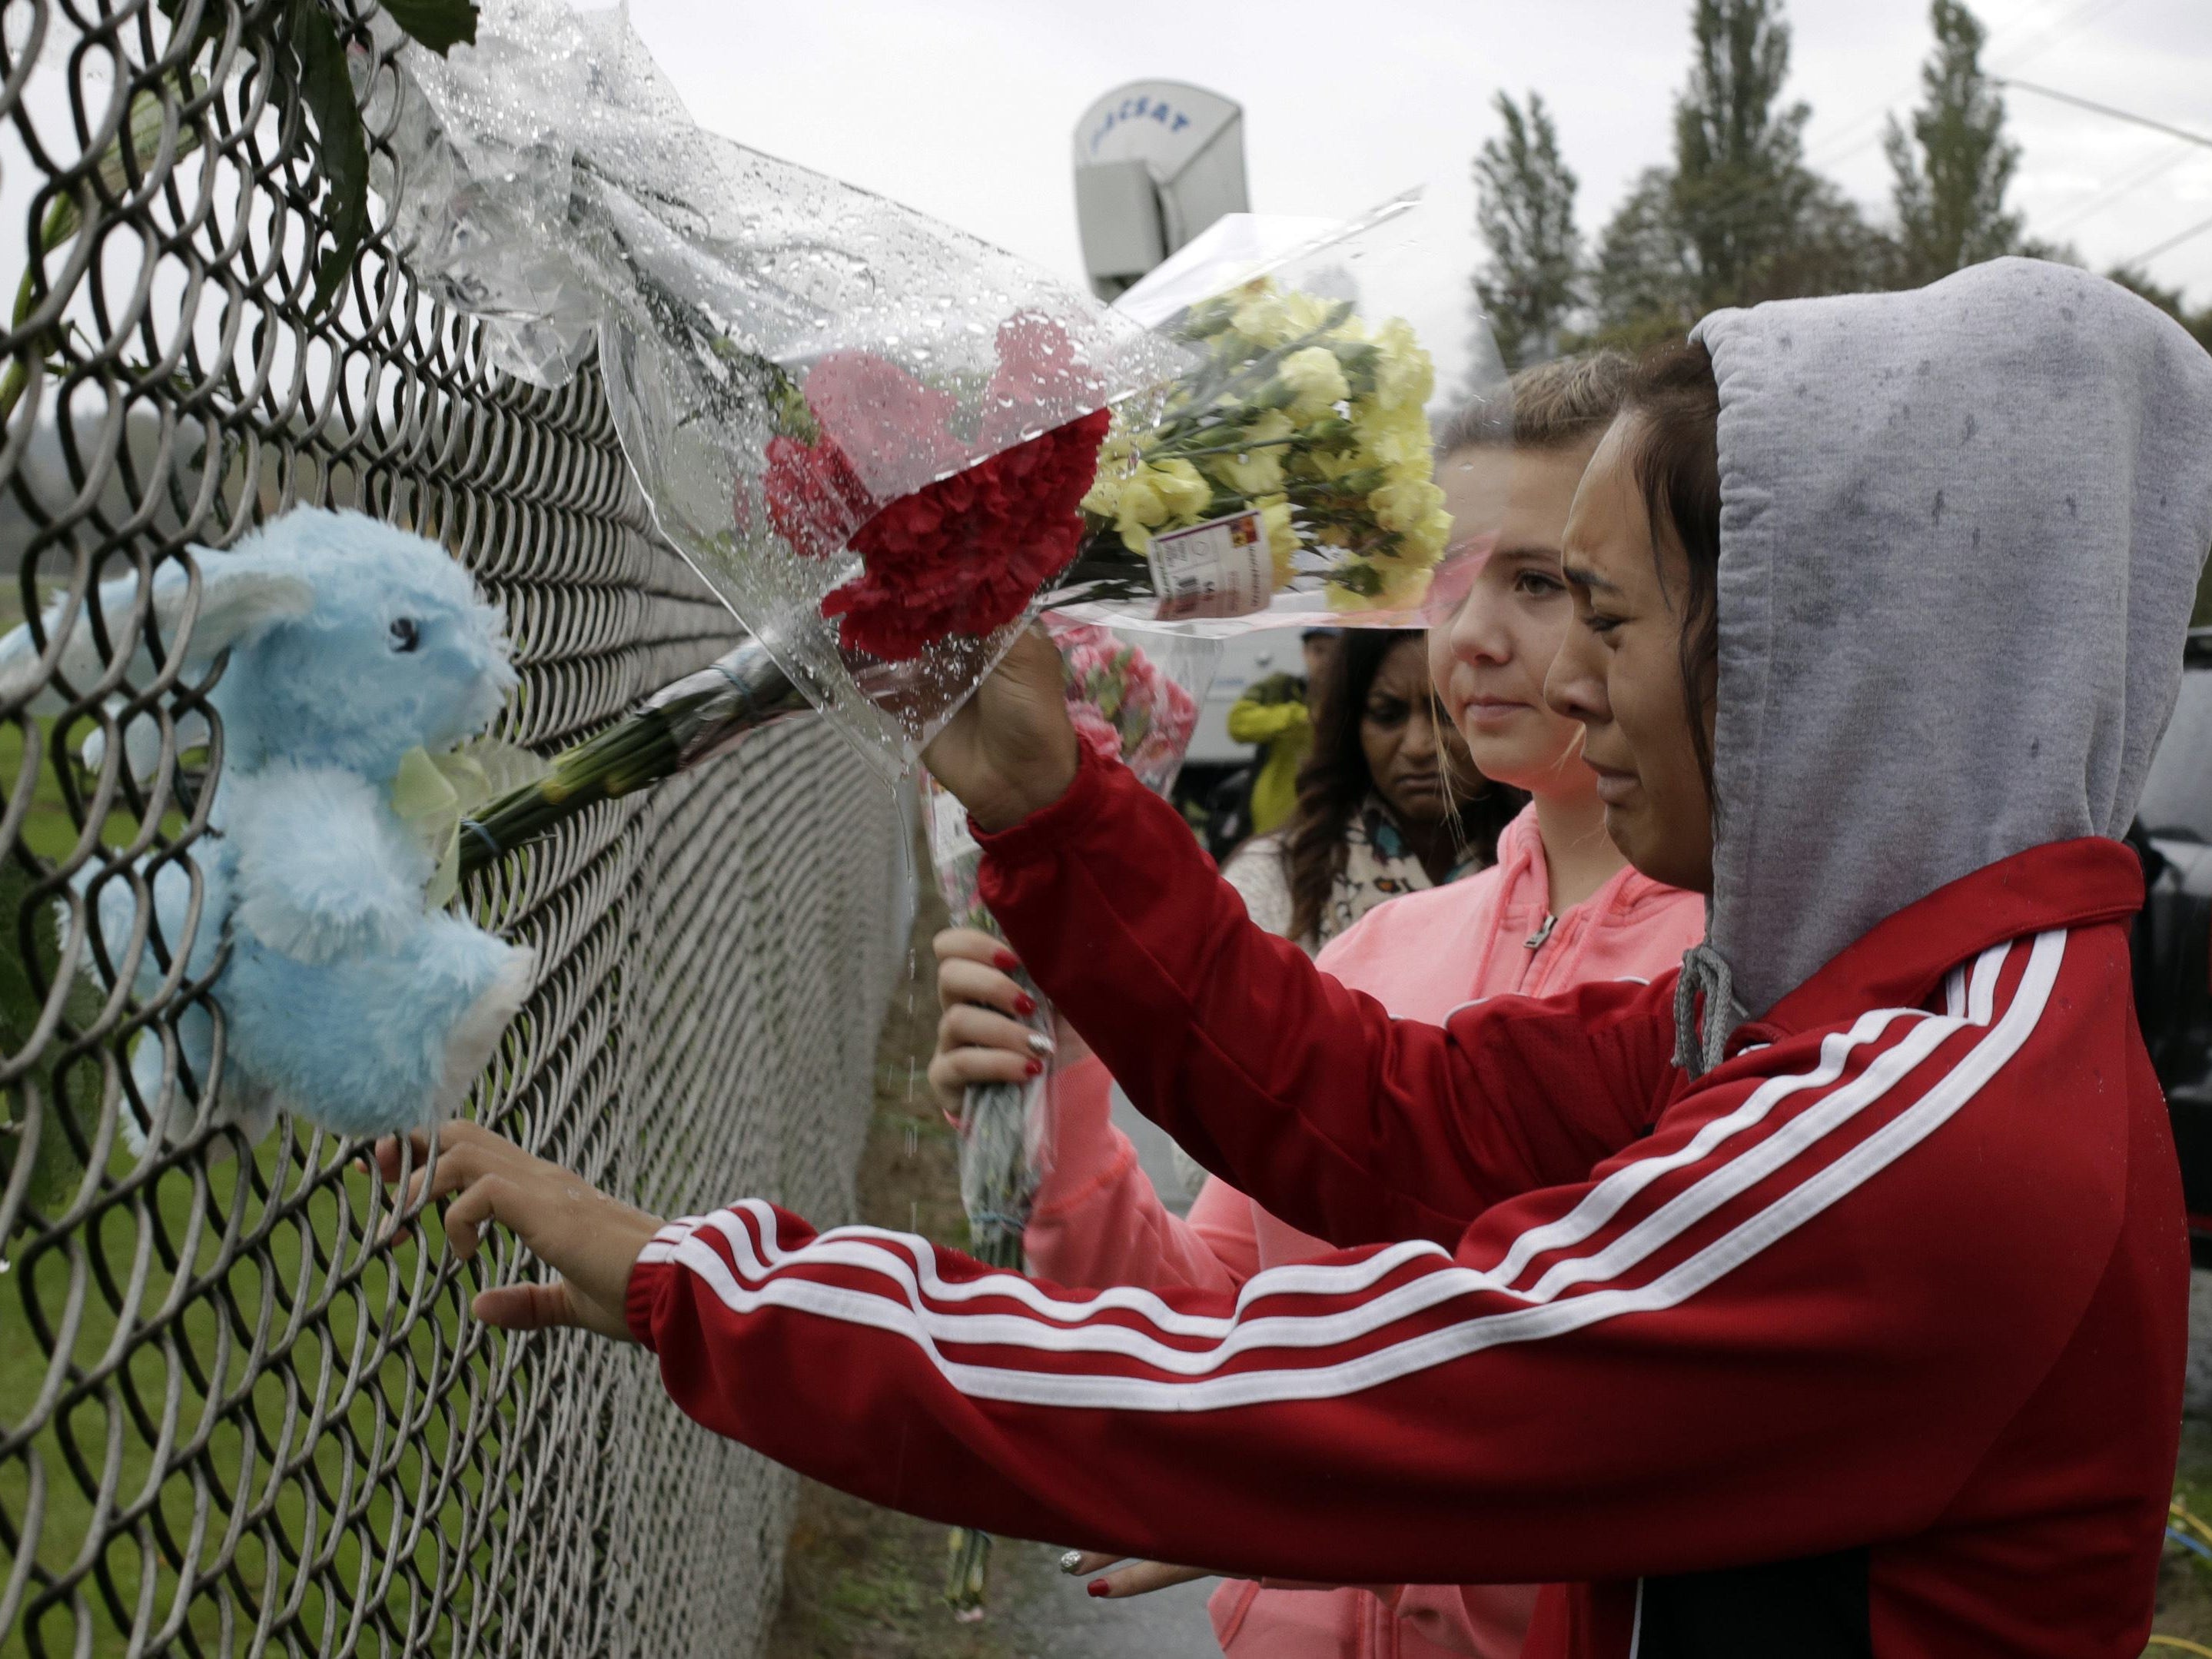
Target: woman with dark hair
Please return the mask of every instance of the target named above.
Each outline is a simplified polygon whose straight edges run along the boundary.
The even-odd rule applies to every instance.
[[[2176,692],[2192,593],[2212,533],[2212,357],[2150,305],[2086,272],[2005,258],[1907,294],[1788,301],[1714,314],[1696,331],[1712,368],[1677,357],[1633,390],[1577,492],[1565,553],[1577,613],[1547,695],[1583,724],[1613,841],[1645,874],[1710,895],[1709,936],[1667,980],[1475,1004],[1439,1025],[1391,1018],[1249,924],[1171,810],[1074,744],[1049,648],[1025,643],[935,743],[929,763],[988,836],[983,889],[1025,963],[1145,1109],[1210,1167],[1346,1254],[1255,1276],[1235,1297],[1065,1291],[890,1235],[823,1235],[757,1201],[663,1229],[482,1131],[458,1133],[436,1171],[461,1249],[487,1218],[514,1226],[562,1279],[485,1292],[477,1311],[505,1324],[580,1322],[652,1344],[671,1394],[706,1424],[862,1495],[998,1530],[1301,1577],[1564,1580],[1528,1638],[1536,1659],[1824,1655],[2135,1659],[2148,1632],[2178,1431],[2189,1259],[2165,1106],[2132,1018],[2128,927],[2142,883],[2122,833]]]
[[[1499,831],[1527,799],[1478,776],[1457,732],[1442,717],[1430,679],[1424,635],[1395,630],[1347,629],[1324,665],[1315,693],[1314,743],[1297,774],[1296,803],[1279,831],[1249,841],[1224,863],[1223,876],[1243,896],[1253,921],[1313,952],[1387,898],[1442,884],[1491,862]]]

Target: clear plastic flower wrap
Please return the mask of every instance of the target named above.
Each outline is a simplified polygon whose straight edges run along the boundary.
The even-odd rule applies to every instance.
[[[390,121],[398,173],[376,181],[393,206],[394,243],[418,282],[483,323],[487,347],[500,368],[539,385],[565,380],[596,349],[623,445],[659,525],[811,700],[894,766],[902,766],[988,668],[1047,580],[1074,552],[1075,504],[1090,486],[1106,404],[1180,375],[1185,355],[1069,283],[911,209],[699,129],[620,10],[580,14],[552,0],[494,0],[483,8],[476,43],[440,57],[407,48],[396,77],[367,88],[372,125]]]
[[[1504,517],[1504,500],[1463,499],[1456,526],[1434,477],[1427,407],[1437,395],[1431,358],[1406,317],[1430,299],[1410,286],[1434,281],[1419,245],[1428,231],[1415,192],[1340,226],[1237,215],[1219,222],[1117,303],[1196,357],[1196,367],[1153,394],[1119,404],[1094,485],[1083,501],[1086,528],[1078,562],[1059,580],[1055,604],[1089,599],[1075,614],[1102,619],[1134,614],[1224,633],[1269,626],[1418,625],[1425,619],[1432,580],[1446,556],[1480,558]],[[1510,377],[1480,320],[1470,325],[1469,362],[1456,399],[1510,441]]]
[[[1060,279],[905,207],[697,129],[620,11],[574,14],[556,0],[489,0],[474,44],[438,57],[409,48],[364,94],[398,165],[377,184],[393,203],[393,239],[417,281],[480,320],[495,363],[533,383],[556,383],[597,353],[616,427],[658,525],[755,635],[740,652],[677,684],[470,822],[461,865],[473,869],[595,800],[641,787],[712,754],[805,700],[890,769],[904,771],[1040,605],[1082,605],[1090,620],[1169,620],[1202,635],[1279,624],[1415,622],[1446,535],[1423,410],[1433,376],[1397,296],[1434,278],[1407,248],[1419,220],[1411,198],[1316,234],[1227,246],[1217,232],[1180,252],[1150,287],[1164,318],[1108,309]],[[1510,427],[1503,371],[1478,320],[1471,332],[1495,420]],[[1454,544],[1478,547],[1487,525],[1460,523]]]
[[[1080,742],[1099,756],[1122,760],[1147,787],[1164,796],[1173,788],[1223,649],[1219,641],[1130,624],[1110,628],[1047,613],[1042,622],[1063,654],[1068,711]],[[1043,1070],[1024,1084],[973,1085],[965,1091],[960,1121],[960,1194],[969,1218],[970,1252],[986,1263],[1019,1270],[1024,1265],[1024,1237],[1034,1196],[1051,1170],[1059,1114],[1059,1079],[1087,1050],[1023,975],[1017,975],[1038,1005],[1027,1021],[1042,1048]],[[933,781],[926,783],[933,856],[953,925],[999,933],[979,891],[981,852],[960,804]],[[955,1529],[948,1571],[946,1599],[965,1613],[981,1607],[988,1539],[979,1532]]]

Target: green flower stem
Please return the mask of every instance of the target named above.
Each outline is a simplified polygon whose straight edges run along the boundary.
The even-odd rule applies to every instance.
[[[1310,441],[1304,434],[1293,434],[1284,437],[1195,447],[1164,447],[1144,451],[1144,459],[1149,463],[1162,456],[1169,459],[1187,459],[1220,454],[1240,454],[1267,447],[1291,447],[1306,446]]]
[[[538,839],[596,804],[623,797],[723,753],[752,732],[811,710],[807,702],[758,641],[750,640],[710,666],[662,689],[637,713],[555,759],[547,776],[503,795],[460,827],[459,866],[464,878],[528,842]]]
[[[985,1265],[1019,1273],[1024,1267],[1024,1228],[1009,1218],[1006,1211],[1026,1210],[1030,1197],[1022,1194],[1028,1164],[1024,1133],[1025,1087],[1013,1085],[971,1085],[963,1095],[963,1200],[970,1209],[984,1208],[981,1218],[971,1214],[969,1254]],[[948,1538],[948,1568],[944,1595],[947,1605],[957,1613],[979,1615],[986,1603],[988,1566],[993,1543],[991,1535],[977,1528],[953,1528]]]
[[[944,1593],[945,1602],[956,1613],[979,1615],[985,1605],[988,1567],[993,1541],[989,1534],[968,1528],[953,1528],[948,1534],[948,1568]]]
[[[1290,401],[1289,388],[1269,386],[1279,364],[1290,356],[1323,339],[1350,316],[1353,308],[1348,301],[1334,305],[1318,326],[1294,339],[1242,362],[1227,374],[1212,380],[1201,380],[1184,396],[1185,414],[1168,417],[1146,434],[1154,441],[1146,451],[1150,453],[1160,444],[1172,441],[1185,430],[1202,429],[1223,398],[1235,395],[1237,405],[1263,409]]]

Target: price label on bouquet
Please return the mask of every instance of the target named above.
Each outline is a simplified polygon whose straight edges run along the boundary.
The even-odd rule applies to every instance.
[[[1149,555],[1152,579],[1160,600],[1154,618],[1163,622],[1249,615],[1267,606],[1273,590],[1273,562],[1260,511],[1252,509],[1152,538]]]
[[[980,846],[970,831],[968,811],[959,800],[933,781],[927,785],[932,814],[932,845],[940,862],[969,853],[980,853]]]

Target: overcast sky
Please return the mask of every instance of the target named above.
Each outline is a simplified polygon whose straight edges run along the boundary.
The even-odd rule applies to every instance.
[[[1440,289],[1460,283],[1474,261],[1468,159],[1497,124],[1489,103],[1496,90],[1540,90],[1556,111],[1564,150],[1581,180],[1579,222],[1593,237],[1635,173],[1668,157],[1671,103],[1686,72],[1688,0],[631,0],[632,17],[703,124],[764,149],[895,196],[1060,270],[1080,273],[1071,181],[1071,131],[1093,98],[1123,82],[1152,76],[1197,82],[1243,104],[1249,177],[1255,211],[1347,215],[1413,183],[1425,185],[1437,225],[1430,244]],[[2212,150],[2016,91],[2008,97],[2011,131],[2024,149],[2014,196],[2035,233],[2073,241],[2097,268],[2142,255],[2212,215]],[[1982,0],[1992,68],[2212,137],[2212,4],[2206,0]],[[1795,33],[1791,92],[1813,106],[1808,155],[1875,213],[1887,212],[1887,175],[1880,143],[1884,112],[1910,109],[1929,42],[1926,0],[1790,0]],[[2212,229],[2149,262],[2154,276],[2212,304]]]
[[[1260,212],[1346,216],[1416,184],[1428,192],[1425,239],[1388,298],[1421,327],[1450,386],[1462,352],[1467,276],[1478,263],[1468,161],[1496,126],[1494,93],[1540,91],[1554,109],[1566,157],[1581,180],[1578,222],[1592,240],[1638,171],[1669,159],[1672,104],[1686,76],[1688,0],[630,0],[632,19],[702,123],[755,147],[894,196],[1079,280],[1082,272],[1072,186],[1073,129],[1085,107],[1106,91],[1140,77],[1195,82],[1243,103],[1252,206]],[[2036,234],[2072,243],[2095,269],[2145,258],[2153,276],[2212,306],[2212,228],[2161,252],[2160,245],[2212,219],[2212,149],[2016,90],[2008,94],[2010,131],[2023,149],[2013,198]],[[2212,137],[2212,0],[1979,0],[1991,69]],[[1926,0],[1788,0],[1795,38],[1791,94],[1811,104],[1808,156],[1881,218],[1888,212],[1883,117],[1912,107],[1929,42]],[[19,227],[33,179],[10,129],[0,140],[0,221]],[[57,70],[43,64],[28,94],[42,120],[64,125]],[[0,281],[13,288],[21,248],[0,247]]]

